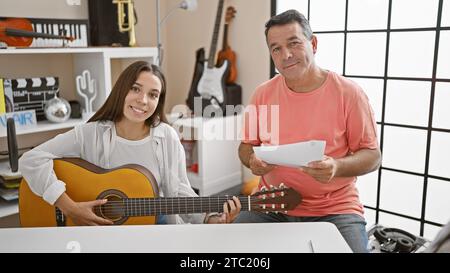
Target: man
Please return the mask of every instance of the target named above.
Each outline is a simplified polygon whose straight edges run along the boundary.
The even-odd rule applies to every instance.
[[[367,97],[357,84],[333,72],[320,68],[315,62],[314,56],[318,42],[312,31],[306,18],[296,10],[289,10],[270,19],[266,24],[266,40],[273,61],[280,74],[257,88],[249,106],[256,106],[256,115],[247,115],[244,124],[243,140],[239,148],[239,155],[243,164],[252,170],[253,174],[262,176],[259,187],[277,186],[282,183],[297,190],[304,198],[299,206],[285,214],[249,212],[241,212],[234,222],[299,222],[322,221],[334,223],[354,252],[367,252],[367,237],[363,215],[363,207],[359,200],[356,184],[356,177],[376,170],[380,166],[381,157],[376,134],[376,124]],[[253,146],[288,144],[310,140],[326,140],[325,155],[323,159],[298,168],[270,165],[257,158],[253,151]],[[262,108],[271,110],[273,105],[278,106],[278,120],[272,121],[276,113],[262,114]],[[278,132],[264,132],[264,128],[278,129]],[[252,118],[257,119],[256,126],[251,126]]]

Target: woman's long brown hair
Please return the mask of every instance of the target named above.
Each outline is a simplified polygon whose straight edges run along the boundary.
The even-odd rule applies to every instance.
[[[107,99],[100,109],[88,120],[88,122],[109,120],[115,122],[120,121],[123,116],[123,111],[125,98],[137,79],[141,72],[149,72],[156,76],[161,81],[161,90],[157,107],[156,107],[155,111],[145,122],[146,126],[154,127],[158,126],[160,122],[167,122],[164,112],[164,108],[166,93],[166,81],[164,76],[159,67],[144,61],[137,61],[128,66],[120,75]]]

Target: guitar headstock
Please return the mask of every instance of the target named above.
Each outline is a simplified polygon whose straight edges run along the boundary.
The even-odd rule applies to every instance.
[[[225,19],[225,23],[228,24],[230,23],[233,18],[234,18],[237,11],[236,10],[233,6],[229,6],[226,11]]]
[[[294,209],[301,202],[302,198],[300,194],[293,189],[285,187],[282,183],[279,187],[270,186],[272,188],[266,189],[265,187],[261,188],[261,191],[251,195],[252,199],[252,204],[251,209],[255,211],[266,212],[285,212]]]

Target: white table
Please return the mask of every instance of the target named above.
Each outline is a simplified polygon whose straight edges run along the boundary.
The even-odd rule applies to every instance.
[[[335,226],[329,223],[320,222],[316,223],[280,223],[236,224],[162,225],[138,226],[64,227],[40,228],[10,228],[0,229],[0,252],[127,252],[172,253],[176,252],[185,253],[264,253],[293,252],[297,253],[320,252],[351,252],[351,250]]]

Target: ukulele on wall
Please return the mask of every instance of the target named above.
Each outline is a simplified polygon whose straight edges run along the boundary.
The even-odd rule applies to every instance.
[[[236,10],[234,7],[230,6],[226,10],[224,29],[223,43],[221,51],[219,51],[217,65],[220,66],[227,60],[229,64],[229,72],[227,80],[226,79],[227,84],[231,84],[235,83],[237,76],[236,59],[236,55],[229,45],[228,40],[228,32],[229,26],[232,20],[235,16]]]

